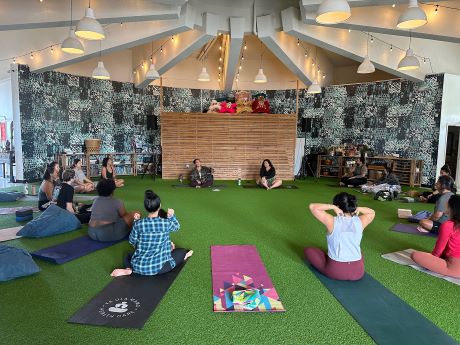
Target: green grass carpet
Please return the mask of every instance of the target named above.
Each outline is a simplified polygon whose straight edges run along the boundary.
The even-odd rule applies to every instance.
[[[286,344],[373,344],[372,340],[315,277],[303,262],[303,246],[325,246],[325,231],[323,226],[315,220],[307,209],[310,202],[331,202],[333,195],[343,189],[330,186],[336,181],[328,178],[295,182],[300,188],[296,190],[281,190],[243,189],[231,181],[223,181],[228,187],[218,192],[170,187],[178,182],[127,177],[126,187],[116,191],[116,197],[123,199],[128,209],[143,210],[143,191],[149,187],[160,194],[163,208],[174,208],[181,224],[181,230],[172,237],[176,245],[193,249],[195,253],[141,331],[69,324],[65,321],[111,281],[109,274],[113,268],[120,267],[123,258],[131,249],[128,243],[121,243],[60,266],[37,261],[42,270],[39,274],[0,284],[0,331],[2,344]],[[362,244],[367,272],[453,337],[460,341],[459,313],[460,303],[458,286],[383,259],[381,254],[408,248],[431,251],[436,239],[388,231],[397,220],[397,208],[410,208],[414,211],[432,209],[433,205],[375,201],[369,196],[355,192],[361,205],[376,209],[376,219],[365,231]],[[210,245],[255,244],[287,311],[286,313],[232,314],[213,313],[211,277]],[[32,251],[63,242],[85,234],[85,228],[67,234],[41,239],[20,239],[6,243]]]

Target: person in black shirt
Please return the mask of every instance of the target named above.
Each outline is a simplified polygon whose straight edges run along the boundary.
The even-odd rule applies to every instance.
[[[63,182],[60,186],[59,192],[56,204],[60,207],[74,214],[79,219],[82,224],[85,224],[89,222],[92,213],[86,210],[92,206],[90,205],[80,205],[78,214],[77,212],[76,214],[73,203],[74,189],[71,185],[75,177],[75,171],[71,169],[66,169],[62,176]]]
[[[282,185],[282,180],[276,177],[276,172],[274,167],[269,159],[265,159],[262,163],[260,170],[260,178],[257,179],[257,184],[263,187],[267,190],[271,189],[276,188]]]

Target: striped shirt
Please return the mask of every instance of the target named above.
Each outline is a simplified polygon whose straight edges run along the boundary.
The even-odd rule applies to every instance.
[[[129,242],[136,248],[131,260],[133,272],[142,275],[156,275],[162,268],[166,262],[170,262],[171,268],[175,268],[175,262],[171,255],[171,242],[169,236],[170,232],[178,231],[181,227],[175,215],[166,219],[158,217],[152,218],[144,218],[135,222],[129,237]]]

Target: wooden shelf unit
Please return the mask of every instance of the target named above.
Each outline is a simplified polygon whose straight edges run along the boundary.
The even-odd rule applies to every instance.
[[[408,158],[386,157],[377,156],[375,157],[367,157],[368,177],[368,181],[374,181],[380,177],[380,172],[384,170],[384,165],[390,166],[402,185],[408,185],[412,187],[417,186],[421,186],[421,177],[423,169],[423,161]],[[317,170],[317,176],[322,177],[334,177],[339,179],[347,172],[351,164],[347,164],[347,162],[355,161],[360,157],[356,156],[340,156],[318,155]]]
[[[102,160],[109,155],[113,160],[116,175],[130,175],[137,176],[138,172],[143,170],[144,161],[144,157],[148,157],[148,160],[154,153],[132,153],[134,152],[127,153],[121,152],[119,153],[84,153],[62,154],[56,154],[56,160],[63,169],[71,167],[75,158],[81,159],[82,163],[82,168],[87,177],[101,177]],[[89,167],[89,173],[87,172]]]

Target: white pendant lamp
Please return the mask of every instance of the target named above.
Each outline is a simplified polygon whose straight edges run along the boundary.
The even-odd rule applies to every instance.
[[[369,53],[369,36],[368,34],[367,47],[367,51],[366,56],[365,56],[363,61],[359,66],[357,72],[359,74],[365,74],[374,73],[375,71],[375,67],[371,61],[370,62]]]
[[[209,73],[207,71],[205,65],[204,67],[203,65],[202,70],[198,77],[198,81],[205,82],[207,82],[211,80]]]
[[[254,78],[254,83],[267,83],[268,80],[266,76],[263,71],[262,65],[263,57],[263,53],[262,48],[263,50],[263,44],[261,40],[261,53],[260,66],[258,72]]]
[[[307,92],[309,94],[317,94],[322,92],[321,90],[321,86],[318,84],[316,80],[314,80],[312,84],[308,87]]]
[[[159,79],[161,77],[156,69],[154,64],[152,63],[150,66],[150,67],[145,76],[146,79],[151,80]]]
[[[100,23],[96,20],[93,9],[90,6],[90,1],[89,3],[89,7],[85,9],[85,15],[78,23],[76,27],[75,33],[77,37],[84,39],[91,40],[101,40],[105,39],[105,33]]]
[[[69,36],[62,42],[61,46],[61,50],[66,53],[71,54],[83,54],[84,52],[84,48],[82,44],[75,35],[75,33],[74,29],[70,29]]]
[[[347,20],[351,15],[351,10],[349,5],[346,0],[323,0],[318,10],[316,18],[316,22],[323,24],[336,24]]]
[[[105,67],[103,62],[101,61],[99,61],[97,67],[93,70],[92,77],[96,79],[107,80],[111,79],[110,78],[110,75],[106,68]]]
[[[398,65],[398,70],[404,70],[402,71],[413,70],[417,69],[420,67],[420,63],[418,59],[414,55],[413,51],[410,47],[406,52],[406,53],[403,59],[402,58]]]
[[[410,0],[408,9],[403,12],[398,19],[397,28],[402,29],[414,29],[422,26],[427,23],[427,17],[424,11],[418,5],[417,0]]]

